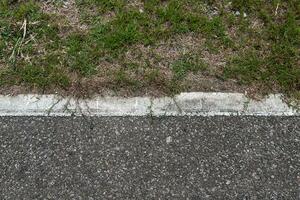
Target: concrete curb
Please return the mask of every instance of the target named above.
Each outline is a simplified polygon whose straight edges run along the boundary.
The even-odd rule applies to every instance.
[[[84,100],[77,100],[73,98],[64,98],[54,95],[36,95],[0,96],[0,116],[66,116],[77,115],[100,116],[145,116],[149,115],[154,116],[230,116],[234,115],[281,116],[300,116],[300,112],[290,107],[283,102],[280,94],[271,95],[260,101],[251,100],[241,93],[207,93],[197,92],[195,93],[183,93],[172,98],[168,97],[161,98],[141,97],[128,98],[112,97],[96,97],[92,99]]]

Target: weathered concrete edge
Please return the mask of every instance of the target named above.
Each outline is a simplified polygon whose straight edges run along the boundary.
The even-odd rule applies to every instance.
[[[126,98],[116,97],[96,97],[92,99],[84,100],[80,100],[72,98],[64,98],[54,95],[36,95],[32,94],[13,96],[0,96],[0,116],[66,116],[77,115],[100,116],[232,116],[236,115],[263,116],[300,116],[300,111],[288,106],[282,99],[281,94],[273,94],[260,101],[256,101],[248,98],[243,94],[239,93],[210,93],[196,92],[194,93],[183,93],[172,98],[170,97],[159,98],[143,97]]]

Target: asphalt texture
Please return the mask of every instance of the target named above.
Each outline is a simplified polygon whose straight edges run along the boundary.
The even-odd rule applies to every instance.
[[[204,199],[300,199],[300,117],[167,117],[161,118],[139,117],[25,117],[1,117],[0,125],[0,199],[31,199],[154,199],[189,199],[193,200]]]

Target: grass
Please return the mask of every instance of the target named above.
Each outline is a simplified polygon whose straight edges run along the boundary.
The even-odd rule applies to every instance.
[[[255,82],[263,83],[265,85],[271,90],[275,87],[279,87],[279,90],[291,95],[299,93],[300,89],[300,54],[299,50],[300,44],[299,10],[299,1],[289,1],[286,6],[292,7],[284,15],[279,18],[280,22],[270,20],[270,16],[266,16],[265,10],[256,10],[256,14],[263,13],[262,19],[266,21],[265,29],[262,30],[262,35],[265,41],[269,43],[268,49],[264,49],[260,45],[254,43],[253,48],[238,56],[230,61],[225,71],[226,76],[235,78],[243,83],[248,84]],[[250,9],[255,11],[255,7],[245,4],[245,7],[241,7],[242,10]],[[256,2],[258,5],[259,1]]]
[[[4,66],[1,66],[0,81],[1,85],[14,85],[25,84],[31,87],[36,87],[43,90],[49,87],[67,87],[69,83],[68,77],[64,69],[59,67],[60,63],[58,55],[55,55],[56,48],[50,48],[55,43],[59,43],[58,30],[56,26],[52,22],[50,17],[40,12],[39,6],[34,1],[30,1],[16,5],[10,3],[4,0],[0,3],[1,31],[1,55]],[[39,52],[39,48],[38,43],[43,44],[44,50],[50,52],[48,54]],[[28,35],[34,36],[34,39],[28,37]]]
[[[171,94],[183,91],[194,86],[201,89],[197,80],[203,76],[212,79],[220,79],[225,86],[234,80],[235,88],[226,88],[229,92],[238,87],[264,85],[264,92],[282,92],[291,97],[299,98],[300,82],[300,56],[299,52],[300,40],[300,0],[292,0],[267,2],[260,0],[220,0],[170,0],[166,1],[156,0],[141,1],[107,0],[74,0],[65,5],[63,1],[55,0],[45,6],[42,1],[35,0],[25,1],[0,0],[0,84],[7,87],[17,85],[21,85],[26,88],[39,90],[45,92],[55,90],[80,93],[73,84],[90,84],[81,88],[89,88],[91,94],[103,91],[98,88],[106,88],[118,91],[126,91],[131,94],[149,93],[160,94]],[[189,83],[191,87],[186,87],[187,79],[191,74],[196,78]],[[64,9],[64,16],[60,13],[50,11]],[[65,7],[74,3],[74,7],[66,8]],[[220,86],[212,85],[211,89]]]
[[[207,64],[196,55],[185,55],[172,64],[172,69],[174,74],[174,78],[178,80],[179,79],[181,79],[185,77],[187,73],[191,72],[196,73],[201,70],[203,70],[202,71],[207,69]]]

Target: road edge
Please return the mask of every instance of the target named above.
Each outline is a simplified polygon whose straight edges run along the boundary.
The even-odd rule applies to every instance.
[[[104,97],[98,96],[91,99],[77,99],[70,97],[62,97],[55,95],[40,95],[32,94],[12,96],[6,96],[0,95],[0,116],[69,116],[73,115],[102,116],[233,116],[238,115],[261,116],[300,116],[300,112],[283,101],[281,94],[273,94],[259,101],[250,99],[241,93],[217,93],[193,92],[191,93],[182,93],[173,97],[163,97],[159,98],[145,97],[134,97],[130,98],[118,97]]]

